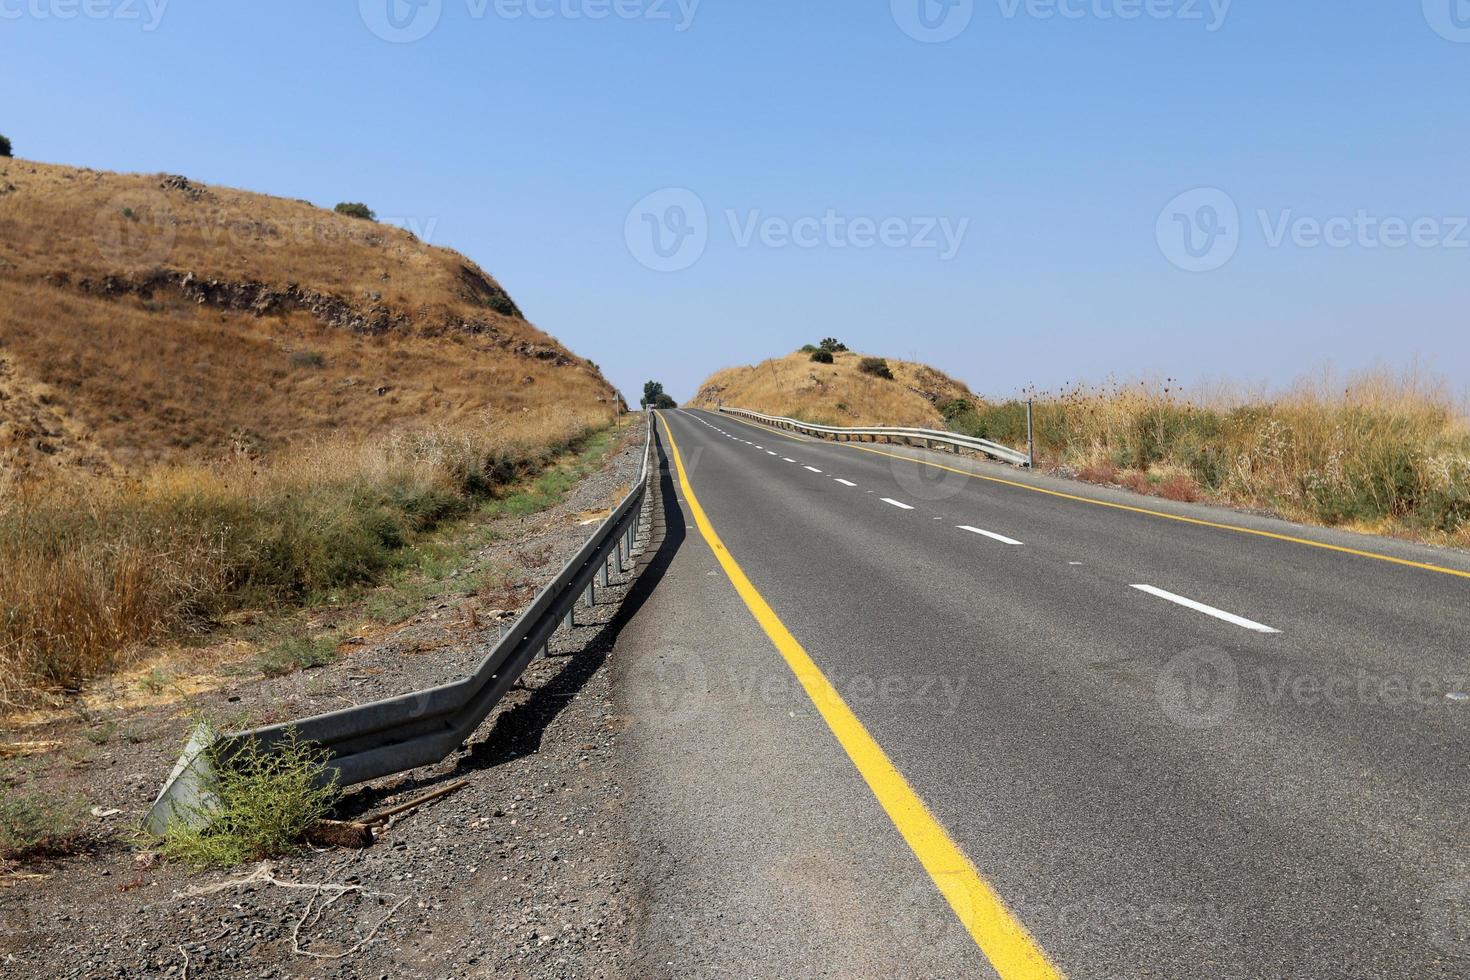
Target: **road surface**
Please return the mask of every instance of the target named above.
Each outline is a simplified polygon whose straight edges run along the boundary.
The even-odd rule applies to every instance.
[[[657,587],[619,636],[615,661],[637,776],[627,790],[639,823],[650,915],[646,970],[654,976],[1211,977],[1462,977],[1470,974],[1470,680],[1470,559],[1450,552],[1093,488],[925,450],[815,442],[703,411],[661,412],[663,562]]]

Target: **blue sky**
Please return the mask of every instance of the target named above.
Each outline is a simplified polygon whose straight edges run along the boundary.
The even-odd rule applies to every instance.
[[[600,365],[631,396],[652,376],[682,399],[713,369],[761,359],[831,334],[867,352],[926,360],[993,396],[1112,375],[1282,383],[1319,369],[1419,362],[1470,391],[1470,0],[787,0],[414,0],[345,0],[327,4],[265,0],[0,0],[0,126],[22,157],[118,170],[164,171],[324,204],[357,199],[472,257],[500,279],[533,321]]]

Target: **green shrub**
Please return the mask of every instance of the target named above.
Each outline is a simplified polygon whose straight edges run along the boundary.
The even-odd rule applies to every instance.
[[[800,353],[812,354],[820,349],[820,348],[812,344],[804,344],[799,350]]]
[[[974,405],[964,398],[955,398],[945,403],[939,407],[940,412],[947,421],[952,421],[974,413]]]
[[[848,351],[848,347],[835,338],[829,337],[821,340],[820,344],[820,348],[831,353],[839,353]]]
[[[376,221],[376,214],[366,205],[359,202],[344,202],[336,205],[334,209],[336,213],[355,218],[371,221]]]
[[[280,640],[257,656],[257,663],[264,675],[268,677],[284,676],[298,671],[326,666],[334,661],[336,653],[335,643],[327,637],[314,638],[303,633]]]
[[[325,366],[325,358],[322,353],[314,351],[295,351],[290,356],[290,362],[294,367],[303,368],[321,368]]]
[[[810,360],[815,363],[830,364],[834,363],[834,358],[832,352],[825,350],[816,350],[810,354]]]
[[[13,795],[8,789],[0,797],[0,862],[62,856],[75,853],[85,844],[85,805],[80,799],[37,794]]]
[[[318,745],[300,740],[293,728],[282,740],[265,748],[253,739],[230,747],[227,757],[216,751],[204,789],[218,801],[201,830],[176,823],[170,826],[161,843],[164,856],[197,868],[226,867],[249,861],[281,856],[295,850],[307,830],[331,812],[341,794],[335,770],[328,769],[329,753]]]
[[[894,380],[894,375],[884,358],[866,357],[861,360],[858,367],[860,372],[887,380]]]
[[[3,135],[0,135],[0,157],[8,158],[12,156],[12,145],[10,140]]]

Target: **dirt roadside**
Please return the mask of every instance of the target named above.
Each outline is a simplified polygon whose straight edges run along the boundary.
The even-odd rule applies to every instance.
[[[364,639],[332,665],[273,679],[238,678],[186,698],[92,710],[90,723],[125,735],[89,742],[72,717],[5,732],[4,742],[45,746],[31,778],[45,789],[65,788],[86,798],[103,839],[87,853],[0,873],[0,975],[8,977],[487,977],[624,977],[637,931],[638,899],[617,748],[620,720],[613,715],[606,660],[634,574],[618,576],[572,631],[564,628],[466,748],[442,764],[352,789],[338,812],[349,818],[463,778],[467,787],[401,817],[366,851],[310,850],[267,866],[201,875],[150,858],[127,839],[172,765],[193,716],[248,717],[254,722],[300,716],[437,684],[464,674],[480,659],[500,628],[586,539],[591,523],[633,483],[642,457],[643,427],[633,425],[603,464],[553,508],[524,518],[506,518],[498,541],[471,556],[465,575],[486,564],[510,571],[500,595],[437,594],[403,625]]]

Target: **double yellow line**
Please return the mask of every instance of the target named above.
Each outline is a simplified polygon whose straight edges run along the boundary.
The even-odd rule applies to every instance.
[[[686,501],[701,534],[742,600],[785,660],[826,723],[971,937],[1003,980],[1060,980],[1061,974],[991,886],[985,881],[907,782],[818,667],[756,589],[720,539],[699,502],[688,479],[677,443],[665,419],[659,414]]]

